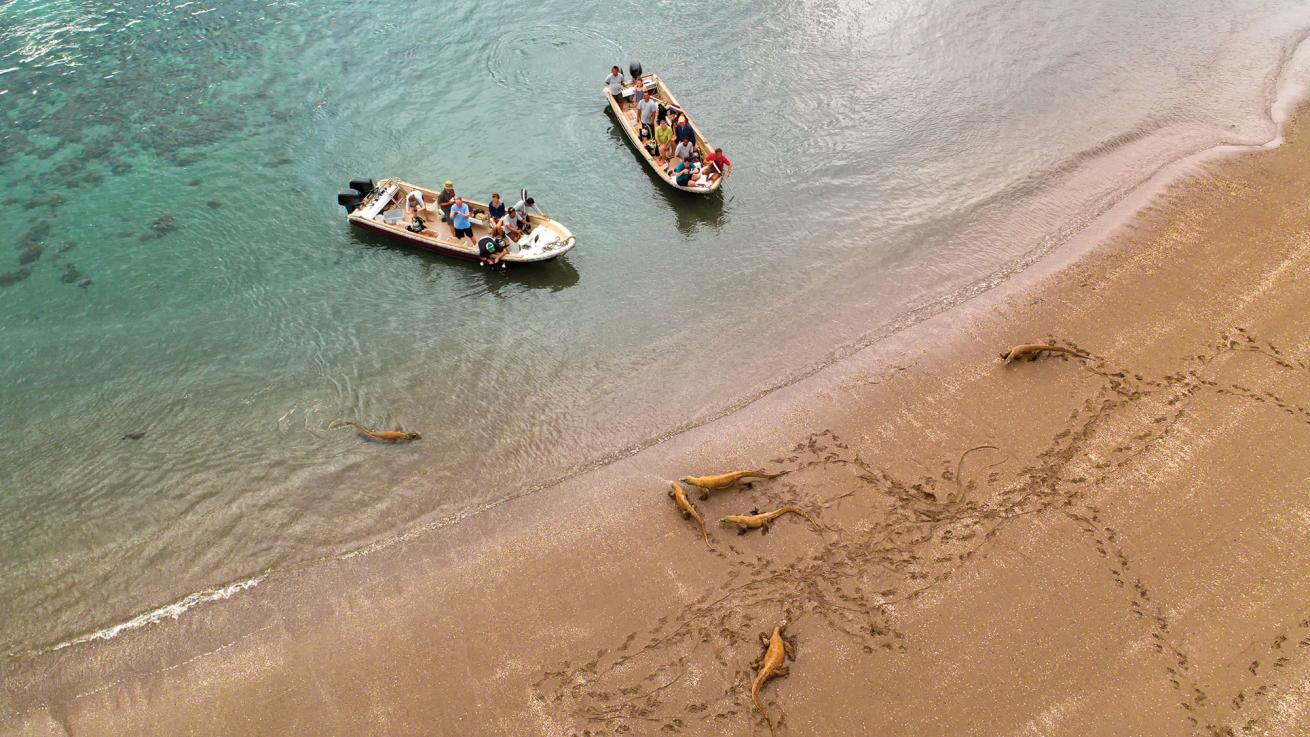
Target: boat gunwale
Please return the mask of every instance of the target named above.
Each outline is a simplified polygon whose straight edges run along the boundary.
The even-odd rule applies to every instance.
[[[656,164],[655,160],[641,143],[638,132],[628,125],[627,119],[619,101],[605,86],[603,92],[607,99],[611,110],[630,143],[644,159],[646,163],[666,185],[690,194],[705,195],[718,192],[727,175],[720,176],[709,188],[679,186],[661,167]],[[657,72],[640,76],[639,80],[655,80],[657,97],[661,94],[667,102],[679,108],[686,117],[698,139],[697,147],[703,151],[703,157],[714,150],[708,139],[696,124],[692,115],[677,100]],[[634,85],[624,85],[625,89]]]

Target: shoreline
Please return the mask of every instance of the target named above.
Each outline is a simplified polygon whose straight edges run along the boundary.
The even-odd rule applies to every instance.
[[[924,304],[912,306],[881,328],[836,346],[821,360],[793,369],[779,380],[736,400],[710,415],[573,467],[561,474],[527,486],[516,493],[485,504],[422,521],[404,530],[335,555],[284,568],[256,572],[237,580],[221,582],[140,613],[131,618],[18,654],[18,662],[94,641],[112,639],[120,634],[184,615],[195,606],[221,601],[263,582],[306,572],[332,560],[349,560],[413,540],[532,495],[551,490],[642,453],[673,438],[699,430],[745,410],[775,393],[808,380],[921,324],[962,309],[972,301],[997,302],[1024,291],[1079,260],[1124,229],[1155,200],[1183,180],[1202,174],[1207,166],[1281,145],[1289,119],[1304,103],[1310,85],[1310,28],[1288,42],[1286,51],[1267,84],[1269,91],[1268,118],[1274,131],[1265,143],[1219,143],[1166,162],[1129,190],[1068,235],[1043,244],[955,292]]]
[[[4,678],[0,732],[7,734],[292,733],[639,734],[648,732],[746,734],[765,728],[743,700],[756,632],[788,618],[802,643],[790,677],[770,683],[763,695],[781,730],[795,733],[1088,734],[1190,734],[1229,727],[1292,736],[1310,726],[1309,577],[1304,575],[1304,443],[1310,436],[1310,345],[1306,344],[1310,215],[1300,201],[1310,182],[1306,106],[1287,125],[1289,142],[1187,169],[1102,246],[1075,255],[1059,250],[1045,266],[856,352],[721,419],[574,477],[548,493],[519,496],[446,531],[318,565],[313,577],[272,577],[250,596],[21,664]],[[791,501],[814,511],[825,531],[780,522],[768,537],[738,537],[715,526],[713,554],[664,498],[663,479],[757,464],[788,470],[787,477],[698,503],[708,517]],[[1050,335],[1073,340],[1095,355],[1092,362],[1052,359],[1000,369],[997,349]]]

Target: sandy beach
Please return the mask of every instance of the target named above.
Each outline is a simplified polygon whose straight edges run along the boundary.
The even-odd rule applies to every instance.
[[[1095,248],[1075,258],[1060,252],[1023,277],[863,350],[729,416],[559,485],[365,554],[317,563],[161,623],[9,664],[0,687],[0,733],[7,735],[751,735],[1197,735],[1310,733],[1310,477],[1310,159],[1303,109],[1283,146],[1196,166]],[[710,523],[712,549],[666,496],[668,478],[757,466],[786,474],[694,501]],[[772,725],[750,706],[751,663],[762,654],[759,635],[784,622],[797,645],[789,673],[761,691]],[[792,504],[815,515],[819,530],[792,514],[745,536],[716,523],[720,517]],[[1050,341],[1088,354],[1003,365],[997,355],[1014,343]]]

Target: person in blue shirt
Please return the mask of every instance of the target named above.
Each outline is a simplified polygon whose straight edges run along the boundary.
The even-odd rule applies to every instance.
[[[452,230],[456,240],[467,237],[473,243],[473,232],[470,219],[470,207],[463,201],[462,197],[456,196],[453,201],[450,212]]]
[[[498,239],[504,238],[505,232],[504,219],[506,215],[507,208],[501,200],[499,193],[492,193],[487,209],[488,219],[488,226],[492,237]]]
[[[680,186],[693,186],[699,176],[700,164],[693,158],[689,158],[684,160],[675,167],[673,171],[674,181]]]

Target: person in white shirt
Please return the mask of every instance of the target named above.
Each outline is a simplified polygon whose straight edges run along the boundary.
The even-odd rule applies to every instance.
[[[644,92],[644,98],[638,103],[639,119],[640,124],[644,126],[652,126],[659,111],[659,105],[658,101],[654,99],[653,94],[649,89]]]
[[[427,202],[421,190],[415,189],[409,192],[405,200],[405,216],[407,219],[425,216],[428,214],[428,209],[433,203]]]
[[[527,225],[519,216],[517,210],[511,208],[503,219],[502,224],[506,236],[512,241],[516,243],[524,236],[527,229]]]
[[[665,170],[672,174],[678,168],[681,163],[690,159],[694,156],[696,150],[694,145],[690,141],[679,141],[674,149],[672,157],[669,159]]]
[[[605,82],[608,92],[617,100],[622,101],[623,76],[618,66],[613,66],[610,75],[606,77]]]
[[[537,215],[545,219],[550,220],[535,204],[535,199],[531,197],[524,199],[520,199],[512,208],[523,223],[529,223],[528,210],[532,210]]]

